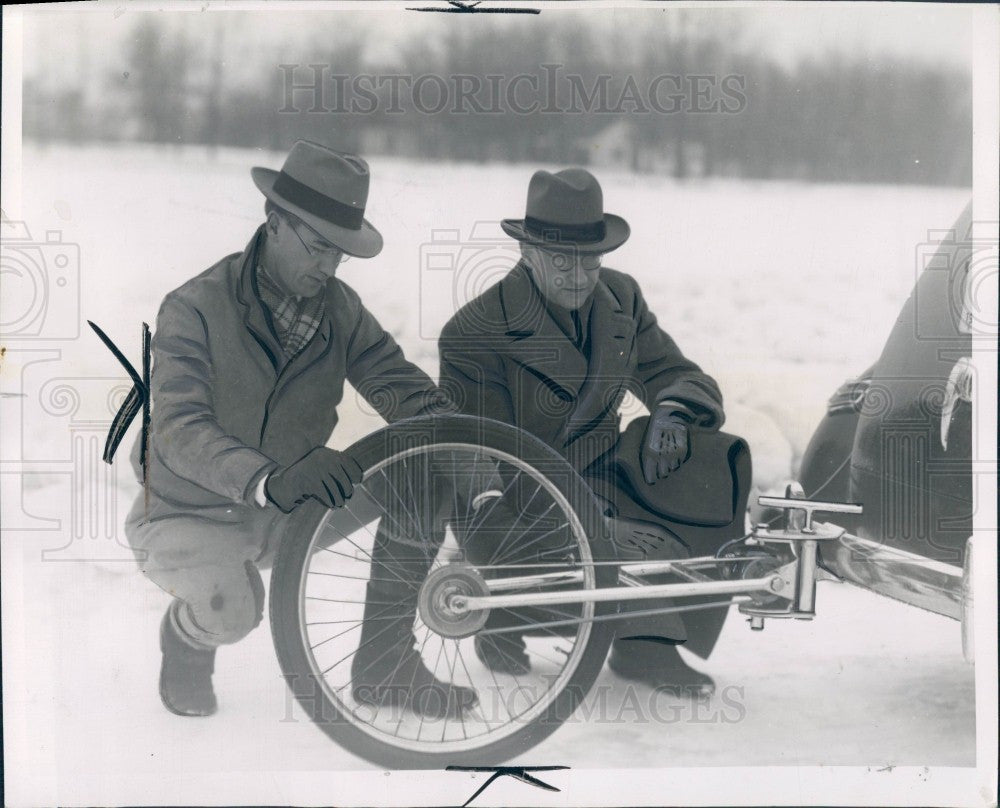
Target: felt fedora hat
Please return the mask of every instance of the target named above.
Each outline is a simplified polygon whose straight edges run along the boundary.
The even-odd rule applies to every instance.
[[[361,157],[337,151],[309,141],[298,140],[292,147],[280,172],[261,167],[251,168],[253,181],[261,192],[276,205],[297,217],[331,243],[350,255],[365,258],[379,254],[383,245],[382,235],[364,218],[370,179],[368,164]]]
[[[629,224],[620,217],[603,211],[603,191],[596,178],[587,170],[580,168],[569,168],[555,173],[539,170],[532,177],[529,184],[525,219],[505,219],[500,223],[504,231],[517,240],[553,250],[572,250],[589,253],[604,253],[615,249],[627,240],[630,234]]]

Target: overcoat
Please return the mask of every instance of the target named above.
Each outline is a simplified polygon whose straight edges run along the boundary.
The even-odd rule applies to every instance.
[[[590,333],[580,349],[559,326],[531,278],[530,269],[521,261],[498,283],[461,308],[443,329],[439,342],[441,385],[462,412],[509,423],[534,434],[565,457],[597,495],[610,503],[615,516],[663,526],[687,548],[669,542],[659,553],[666,557],[712,554],[726,540],[741,533],[750,480],[749,449],[741,438],[719,432],[724,420],[722,395],[716,382],[683,354],[671,337],[659,326],[634,278],[613,269],[601,268],[588,319]],[[679,401],[694,414],[693,455],[677,472],[649,486],[637,472],[643,423],[637,421],[623,434],[618,410],[628,390],[651,410],[664,400]],[[682,629],[672,613],[635,619],[618,628],[626,634],[687,639],[687,648],[705,658],[710,653],[726,615],[725,608],[685,613]],[[669,601],[646,602],[643,608],[670,606]]]
[[[715,381],[682,353],[672,338],[660,328],[633,277],[609,268],[601,268],[589,316],[589,350],[585,353],[563,332],[549,312],[524,263],[520,262],[505,278],[459,310],[444,328],[439,340],[441,384],[463,412],[492,418],[524,428],[557,450],[581,473],[618,442],[621,418],[618,411],[627,390],[631,390],[650,410],[666,399],[680,401],[694,412],[699,428],[715,432],[724,422],[722,395]]]
[[[270,315],[257,295],[255,276],[262,230],[258,230],[244,251],[225,258],[166,296],[159,312],[152,341],[152,404],[150,442],[145,477],[160,514],[165,508],[178,511],[244,504],[251,500],[253,486],[267,470],[293,462],[314,447],[326,444],[338,420],[337,410],[347,380],[388,422],[419,414],[441,402],[441,392],[428,375],[406,360],[399,346],[361,302],[357,293],[337,277],[326,283],[324,312],[317,333],[303,349],[287,363],[269,324]],[[140,481],[143,477],[137,445],[131,456]]]

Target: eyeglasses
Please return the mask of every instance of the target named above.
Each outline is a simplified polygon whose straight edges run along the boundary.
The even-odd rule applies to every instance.
[[[289,216],[289,227],[296,236],[307,252],[311,256],[330,254],[338,254],[340,257],[340,263],[345,263],[349,261],[351,256],[347,255],[343,250],[327,242],[309,226],[300,220],[293,220]],[[307,229],[311,234],[322,241],[325,246],[321,247],[311,246],[302,238],[298,231],[297,225],[300,225]]]
[[[601,266],[601,255],[587,254],[578,255],[563,253],[555,253],[550,259],[553,267],[558,270],[563,271],[568,271],[572,266],[574,262],[578,263],[584,270],[591,271],[598,270]]]

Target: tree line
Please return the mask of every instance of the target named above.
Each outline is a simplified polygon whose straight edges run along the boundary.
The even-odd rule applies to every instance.
[[[151,15],[139,19],[117,70],[48,88],[36,79],[25,79],[23,104],[25,137],[38,141],[126,141],[285,149],[300,136],[364,154],[386,153],[425,159],[600,164],[679,177],[708,176],[822,181],[971,185],[971,77],[967,72],[910,59],[817,55],[789,65],[742,42],[739,32],[676,17],[629,36],[598,36],[578,19],[556,29],[549,27],[450,26],[438,37],[413,37],[392,57],[372,55],[369,37],[346,34],[325,36],[321,44],[240,52],[240,32],[218,25],[191,32],[166,27]],[[233,72],[234,52],[244,66]]]

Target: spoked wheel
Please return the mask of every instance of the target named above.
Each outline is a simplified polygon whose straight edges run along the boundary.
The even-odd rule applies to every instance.
[[[306,509],[300,532],[284,537],[272,573],[270,615],[277,653],[290,688],[315,722],[336,742],[369,761],[392,768],[430,768],[456,764],[497,763],[531,748],[569,718],[600,672],[611,640],[613,622],[593,619],[614,613],[614,603],[536,605],[486,611],[457,609],[463,598],[515,592],[519,594],[613,586],[617,577],[612,547],[595,500],[583,481],[561,457],[536,439],[508,425],[460,415],[402,421],[363,439],[349,450],[365,470],[365,479],[342,510]],[[440,699],[462,694],[460,710],[416,710],[420,676],[412,664],[417,655],[437,683],[422,695]],[[395,699],[370,699],[370,692],[393,694]]]

